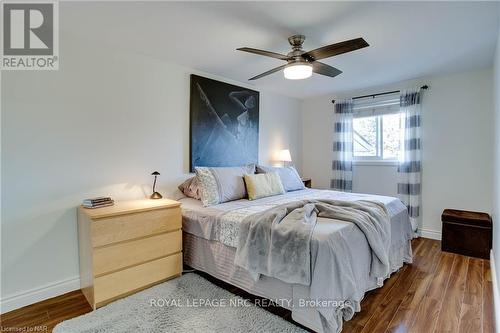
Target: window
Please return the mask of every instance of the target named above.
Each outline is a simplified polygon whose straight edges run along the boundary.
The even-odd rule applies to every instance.
[[[402,116],[399,112],[399,105],[385,103],[380,108],[380,99],[376,104],[363,102],[362,106],[354,107],[355,113],[353,123],[354,159],[358,161],[396,161],[398,158],[400,147],[401,128]]]

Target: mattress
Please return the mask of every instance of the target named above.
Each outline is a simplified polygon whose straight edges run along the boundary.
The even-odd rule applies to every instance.
[[[352,201],[361,200],[373,200],[381,202],[386,206],[390,218],[391,228],[391,243],[390,258],[391,272],[398,270],[406,262],[411,262],[411,244],[412,232],[406,208],[398,199],[390,197],[312,189],[307,189],[252,201],[246,200],[239,200],[204,208],[200,201],[188,198],[182,199],[183,229],[185,233],[185,262],[195,268],[199,269],[257,295],[273,299],[280,295],[285,298],[293,298],[292,318],[315,331],[322,331],[326,326],[328,331],[336,332],[341,329],[343,320],[352,318],[352,311],[360,311],[360,303],[366,291],[379,287],[378,281],[370,276],[371,255],[369,245],[363,233],[352,223],[319,217],[311,238],[311,286],[305,286],[285,283],[265,276],[258,281],[253,281],[246,271],[233,265],[234,255],[238,240],[239,223],[246,217],[284,203],[305,199],[328,199]],[[333,276],[335,254],[328,250],[330,241],[342,241],[350,254],[350,267],[346,267],[354,283],[360,287],[357,295],[339,295],[339,285],[344,281],[333,281],[329,277]],[[297,306],[305,300],[338,299],[343,298],[352,303],[351,312],[333,305],[329,309]],[[328,316],[328,326],[319,320]]]
[[[184,198],[180,200],[182,202],[183,228],[184,231],[202,238],[210,240],[216,240],[228,246],[237,247],[239,223],[248,216],[269,209],[278,205],[304,199],[326,199],[352,201],[361,200],[372,200],[382,202],[387,208],[393,227],[403,226],[398,219],[399,216],[406,213],[406,208],[400,200],[392,197],[314,189],[306,189],[297,191],[288,192],[282,195],[273,196],[251,201],[246,199],[238,200],[220,204],[209,207],[203,207],[201,201],[190,198]],[[325,230],[324,224],[319,224],[318,232],[313,232],[313,239],[324,231],[336,231],[343,228],[353,228],[353,224],[340,221],[336,221],[336,223],[330,223],[327,228],[330,230]],[[325,222],[325,219],[320,218],[317,222]],[[395,233],[399,233],[398,229]]]

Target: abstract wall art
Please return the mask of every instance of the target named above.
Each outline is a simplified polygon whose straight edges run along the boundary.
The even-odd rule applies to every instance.
[[[190,100],[190,171],[193,172],[196,166],[239,166],[258,162],[259,116],[259,92],[195,75],[191,75]]]

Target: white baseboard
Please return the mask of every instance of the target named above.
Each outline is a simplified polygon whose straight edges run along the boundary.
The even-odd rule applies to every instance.
[[[80,281],[79,276],[71,278],[36,288],[7,296],[0,300],[0,313],[2,314],[25,306],[64,294],[68,292],[80,289]]]
[[[419,231],[421,237],[431,239],[437,240],[441,240],[442,239],[442,235],[441,232],[433,230],[422,228]]]
[[[491,250],[490,253],[490,268],[492,280],[493,293],[494,307],[495,327],[495,331],[496,333],[500,333],[500,297],[498,285],[498,278],[496,270],[495,261],[493,250]]]

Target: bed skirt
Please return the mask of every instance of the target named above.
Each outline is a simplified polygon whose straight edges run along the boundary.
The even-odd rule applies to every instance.
[[[183,234],[183,250],[184,262],[193,268],[204,272],[220,280],[235,286],[257,296],[273,300],[279,300],[278,305],[291,310],[293,320],[317,332],[323,332],[319,312],[313,308],[307,307],[293,306],[301,299],[308,299],[309,295],[309,287],[301,285],[286,283],[274,278],[263,276],[256,282],[252,279],[247,271],[234,265],[234,260],[236,249],[216,241],[204,239],[185,232]],[[391,269],[393,273],[403,266],[404,262],[408,262],[408,246],[411,254],[411,244],[406,244],[397,249],[391,249]],[[367,291],[377,288],[375,284],[366,288]],[[356,307],[356,311],[360,311],[360,300]],[[343,325],[340,321],[339,328]]]

